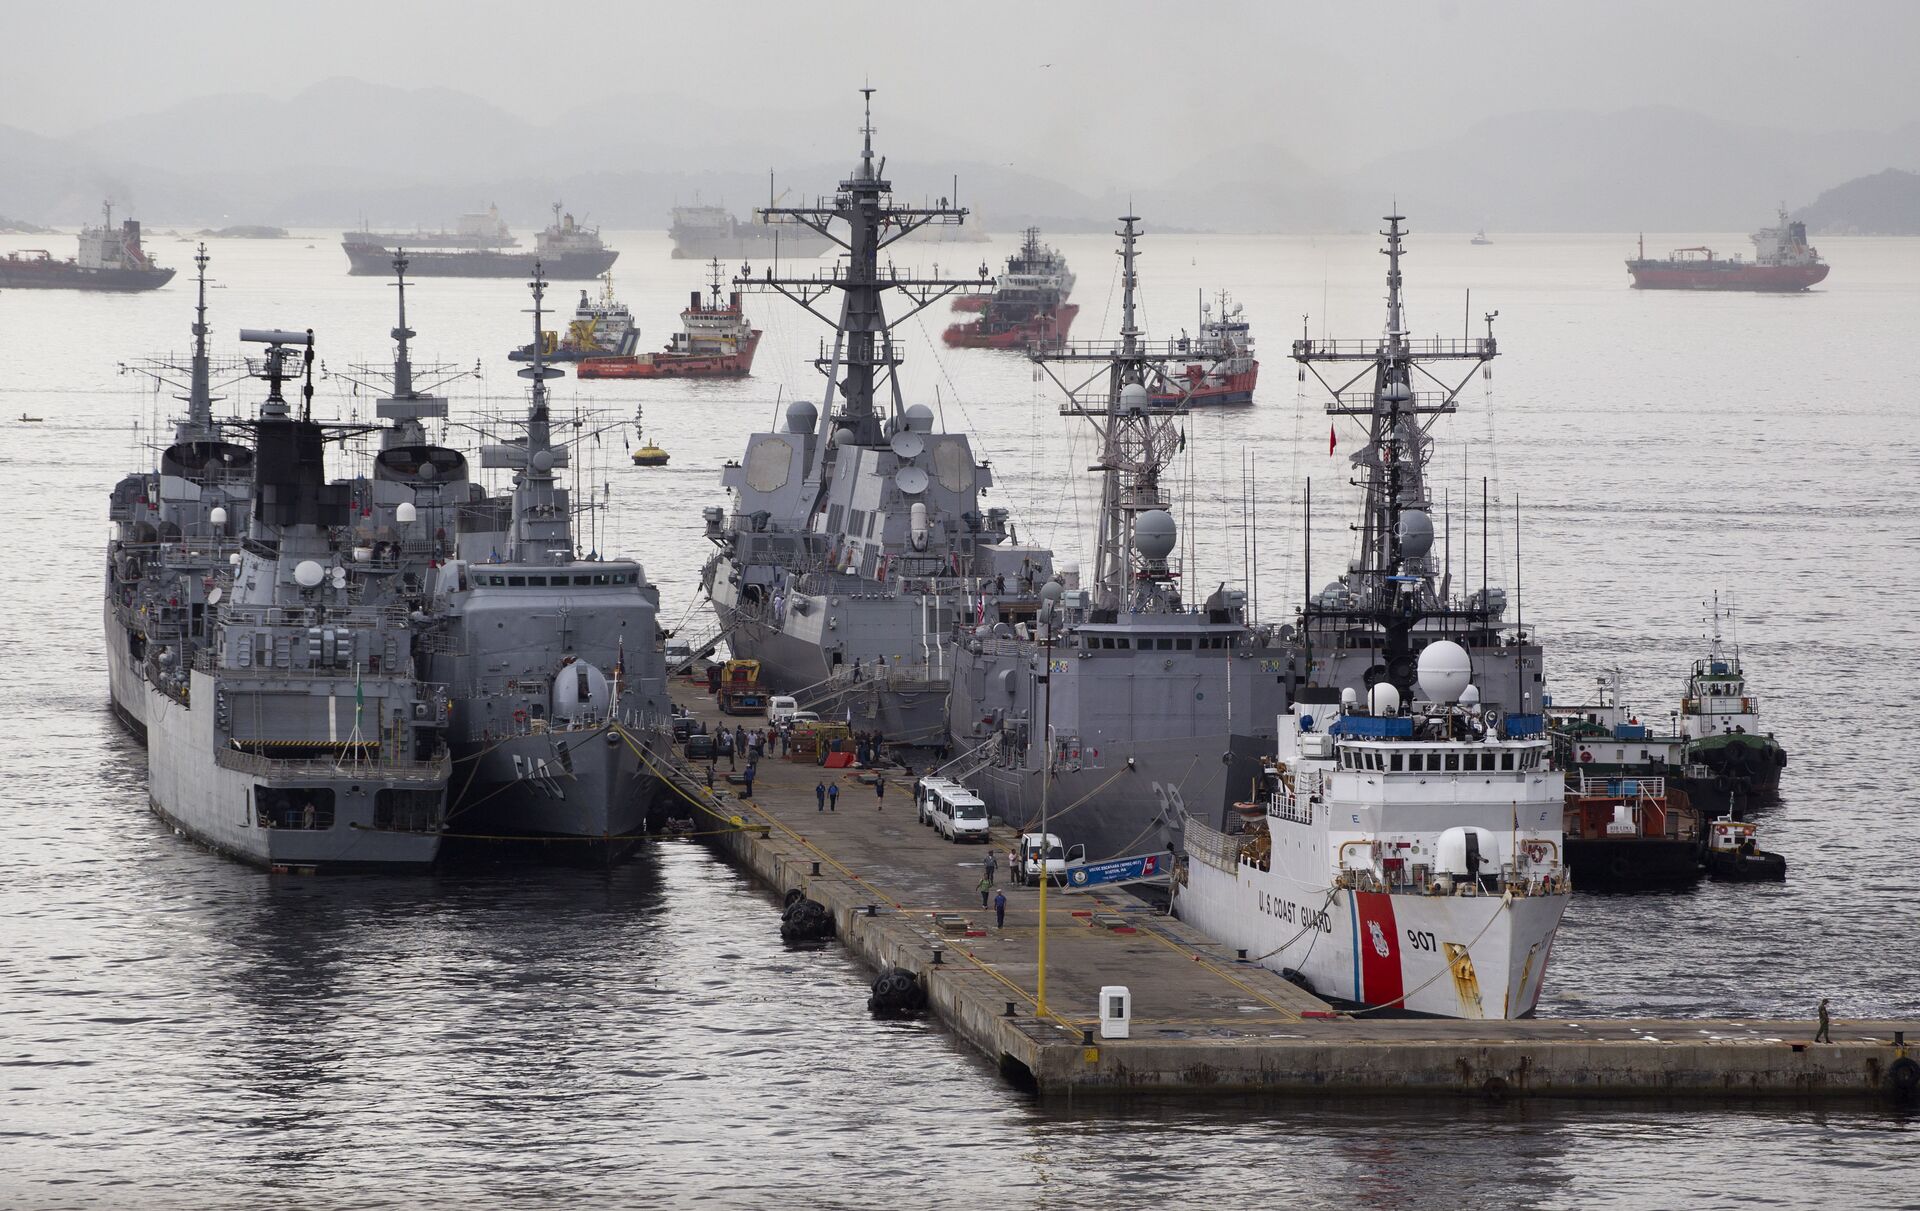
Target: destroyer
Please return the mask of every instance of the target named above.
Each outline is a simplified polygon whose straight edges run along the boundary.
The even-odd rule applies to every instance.
[[[275,868],[418,867],[432,863],[440,846],[451,766],[444,743],[447,699],[413,674],[413,628],[404,610],[362,603],[362,583],[340,541],[349,523],[349,487],[327,483],[324,466],[325,429],[310,419],[312,334],[243,331],[240,339],[267,345],[262,373],[270,389],[254,424],[254,485],[249,532],[238,553],[229,600],[209,594],[209,606],[219,606],[202,648],[187,654],[165,647],[150,654],[145,713],[151,804],[157,814],[197,841],[250,862]],[[305,364],[306,379],[297,416],[281,393],[296,356]]]
[[[1098,367],[1086,382],[1059,382],[1069,397],[1061,414],[1090,421],[1099,442],[1100,522],[1093,583],[1083,590],[1071,572],[1046,583],[1037,620],[1024,602],[991,603],[983,618],[965,620],[955,651],[951,717],[955,744],[967,751],[945,772],[972,779],[982,797],[1008,821],[1039,827],[1043,794],[1050,795],[1047,829],[1096,858],[1170,847],[1187,808],[1217,821],[1235,796],[1248,794],[1261,757],[1274,751],[1276,717],[1286,709],[1291,682],[1305,669],[1276,635],[1249,619],[1244,593],[1220,587],[1200,603],[1187,601],[1165,471],[1185,444],[1183,393],[1165,377],[1165,348],[1150,350],[1136,325],[1136,217],[1121,218],[1122,326],[1117,345],[1077,344],[1033,355],[1045,368],[1091,363]]]
[[[828,381],[822,409],[800,399],[787,408],[785,432],[752,434],[743,457],[722,473],[732,503],[706,510],[707,535],[718,549],[703,571],[702,585],[718,616],[720,630],[688,645],[697,653],[725,640],[736,656],[758,660],[769,691],[807,697],[806,704],[895,741],[935,745],[945,740],[950,636],[963,608],[979,616],[989,600],[1019,597],[1030,616],[1052,563],[1045,551],[1016,544],[1003,509],[982,509],[980,496],[993,480],[964,435],[935,433],[932,409],[903,400],[893,328],[942,297],[982,283],[922,277],[880,266],[880,251],[928,223],[962,223],[964,208],[897,206],[873,153],[870,108],[859,162],[833,198],[810,207],[767,210],[768,221],[800,225],[840,244],[848,255],[829,275],[741,279],[746,286],[779,292],[826,320],[816,303],[836,290],[842,298],[831,349],[815,362]],[[902,314],[889,316],[883,305],[890,291],[909,300]]]
[[[175,270],[155,264],[143,248],[140,221],[125,219],[117,231],[112,224],[112,204],[103,203],[104,223],[99,227],[84,227],[78,238],[78,257],[56,262],[48,251],[38,250],[12,253],[0,260],[0,288],[29,289],[46,288],[128,292],[152,290],[165,285],[174,277]]]
[[[1550,768],[1548,746],[1527,724],[1482,708],[1465,648],[1441,639],[1420,650],[1417,672],[1418,697],[1403,709],[1403,690],[1390,679],[1375,684],[1362,711],[1355,691],[1309,687],[1285,720],[1266,794],[1247,806],[1236,835],[1190,820],[1185,841],[1187,862],[1174,888],[1177,914],[1268,968],[1290,974],[1325,999],[1378,1011],[1479,1019],[1518,1018],[1532,1014],[1572,884],[1561,862],[1562,776]]]

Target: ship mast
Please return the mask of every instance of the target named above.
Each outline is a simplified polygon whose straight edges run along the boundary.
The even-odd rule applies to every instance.
[[[192,329],[194,348],[191,362],[188,401],[189,409],[184,428],[196,436],[208,436],[214,433],[207,338],[210,331],[206,321],[206,268],[210,260],[203,242],[196,248],[197,286],[196,317]]]
[[[568,493],[557,485],[554,469],[568,464],[568,451],[552,446],[547,380],[561,376],[562,371],[545,363],[542,343],[545,281],[542,265],[536,261],[529,285],[535,305],[529,310],[533,325],[533,362],[516,373],[532,382],[524,426],[524,441],[484,448],[483,467],[510,467],[515,473],[508,558],[519,563],[548,564],[571,562],[573,541]]]
[[[937,205],[922,207],[893,205],[890,182],[884,177],[885,157],[875,163],[870,88],[863,88],[865,115],[860,161],[832,198],[819,198],[812,206],[782,207],[771,204],[759,212],[765,222],[805,226],[845,250],[844,262],[827,273],[801,277],[780,276],[772,266],[756,279],[746,264],[734,283],[744,288],[781,293],[835,329],[834,346],[814,361],[828,382],[820,420],[822,439],[836,429],[848,431],[850,444],[874,447],[885,442],[876,397],[883,389],[890,395],[892,418],[903,410],[892,329],[933,303],[959,290],[978,290],[989,284],[984,266],[978,280],[919,276],[879,265],[879,252],[926,224],[960,225],[969,212],[941,197]],[[907,296],[912,305],[900,315],[888,318],[883,299],[889,289]],[[838,317],[831,316],[815,304],[833,289],[843,294]],[[821,440],[809,476],[817,479],[831,443]],[[844,225],[844,236],[834,229],[836,222]]]
[[[1360,556],[1344,583],[1357,600],[1352,609],[1304,603],[1303,621],[1339,616],[1367,620],[1379,629],[1386,676],[1404,695],[1411,695],[1416,672],[1412,634],[1422,619],[1447,613],[1450,607],[1437,590],[1430,502],[1425,473],[1434,449],[1429,431],[1439,416],[1456,412],[1458,393],[1497,353],[1490,312],[1485,317],[1487,336],[1417,340],[1410,336],[1403,296],[1404,216],[1385,215],[1388,265],[1386,329],[1377,341],[1297,340],[1292,357],[1316,376],[1331,397],[1325,408],[1331,417],[1364,418],[1368,442],[1349,458],[1355,468],[1363,469],[1364,513],[1360,526]],[[1451,361],[1471,363],[1456,382],[1445,381],[1428,365]],[[1360,363],[1355,373],[1343,381],[1330,381],[1319,367],[1338,363]],[[1493,619],[1485,601],[1467,612],[1469,622],[1491,627]]]
[[[1165,353],[1151,352],[1141,337],[1136,315],[1138,216],[1124,215],[1119,232],[1122,269],[1122,322],[1118,344],[1104,347],[1095,342],[1071,343],[1050,351],[1035,345],[1029,354],[1069,396],[1059,414],[1089,420],[1101,440],[1100,460],[1091,468],[1102,474],[1102,496],[1093,588],[1095,609],[1152,612],[1180,608],[1176,577],[1164,555],[1150,556],[1136,539],[1140,514],[1169,508],[1162,486],[1162,473],[1185,444],[1179,418],[1186,417],[1185,390],[1165,380]],[[1099,362],[1103,369],[1075,386],[1059,380],[1052,363]],[[1104,376],[1104,390],[1088,390]]]

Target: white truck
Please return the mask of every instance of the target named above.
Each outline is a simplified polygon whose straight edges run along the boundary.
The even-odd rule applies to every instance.
[[[1085,864],[1086,859],[1084,845],[1077,844],[1069,850],[1064,848],[1058,834],[1024,833],[1018,839],[1013,857],[1012,876],[1015,882],[1022,885],[1039,885],[1043,871],[1055,887],[1064,885],[1068,867]]]

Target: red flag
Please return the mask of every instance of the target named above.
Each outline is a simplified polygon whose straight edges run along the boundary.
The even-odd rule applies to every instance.
[[[1337,431],[1334,425],[1330,424],[1329,439],[1329,457],[1334,454],[1337,443]]]

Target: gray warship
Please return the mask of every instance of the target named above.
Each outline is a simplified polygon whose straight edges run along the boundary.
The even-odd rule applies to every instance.
[[[576,505],[554,472],[571,464],[569,444],[556,441],[545,382],[561,373],[539,355],[545,280],[536,265],[533,279],[535,360],[517,373],[532,380],[529,403],[511,438],[482,446],[482,466],[513,472],[512,494],[490,498],[468,486],[444,451],[400,440],[383,449],[376,463],[375,492],[395,486],[391,513],[378,498],[373,508],[399,531],[420,534],[429,577],[422,648],[431,677],[448,685],[452,700],[451,740],[457,769],[449,829],[457,840],[581,843],[556,857],[605,860],[629,849],[652,828],[659,782],[644,754],[650,745],[665,751],[669,714],[656,589],[638,562],[580,552],[572,523]],[[405,417],[421,405],[397,385],[391,405]],[[454,507],[455,551],[446,551],[446,507]],[[405,314],[395,334],[405,361]]]
[[[351,489],[326,479],[324,449],[327,431],[311,419],[312,333],[242,330],[241,340],[267,345],[260,375],[270,384],[253,429],[253,486],[250,522],[225,592],[209,590],[205,631],[198,647],[150,649],[144,704],[151,809],[181,832],[215,850],[273,869],[416,868],[430,865],[439,851],[452,766],[443,731],[450,709],[444,692],[414,675],[414,624],[404,609],[364,599],[366,585],[345,548]],[[303,363],[302,403],[297,416],[281,392],[296,358]]]
[[[935,746],[945,743],[951,635],[962,617],[1032,617],[1053,564],[1046,550],[1019,544],[1004,509],[981,507],[993,476],[964,435],[935,432],[932,409],[902,400],[894,328],[955,290],[985,288],[986,280],[928,278],[880,264],[880,251],[928,224],[961,224],[968,212],[943,200],[930,207],[897,206],[873,150],[869,89],[868,106],[860,160],[834,196],[807,207],[766,209],[767,222],[806,227],[846,249],[846,257],[831,270],[809,277],[741,276],[736,285],[784,295],[835,327],[834,341],[814,363],[828,380],[823,408],[799,399],[787,408],[784,431],[752,434],[742,458],[723,469],[731,504],[705,510],[706,534],[718,549],[703,569],[702,586],[717,613],[719,632],[689,644],[697,652],[724,640],[736,657],[759,660],[764,685],[891,742]],[[836,320],[814,305],[835,290],[843,299]],[[883,302],[890,291],[905,296],[909,306],[889,317]]]
[[[965,777],[996,813],[1015,824],[1037,829],[1048,797],[1047,828],[1095,859],[1173,848],[1186,812],[1214,819],[1236,797],[1250,796],[1261,757],[1274,749],[1276,724],[1306,666],[1286,637],[1250,619],[1244,593],[1221,586],[1199,602],[1190,601],[1181,584],[1189,573],[1175,556],[1178,532],[1162,473],[1184,445],[1185,383],[1166,380],[1164,350],[1150,350],[1135,322],[1137,218],[1121,218],[1122,325],[1117,345],[1077,342],[1031,354],[1043,366],[1095,363],[1093,375],[1080,382],[1057,381],[1069,397],[1060,412],[1090,421],[1100,442],[1101,509],[1094,578],[1085,588],[1067,571],[1044,585],[1039,619],[990,615],[976,625],[963,625],[955,647],[951,710],[953,741],[963,754],[948,764],[946,776]]]
[[[1311,481],[1307,484],[1306,519],[1309,540],[1298,634],[1310,670],[1300,700],[1372,707],[1375,686],[1392,686],[1386,698],[1412,702],[1421,651],[1437,641],[1450,641],[1464,649],[1471,664],[1472,692],[1490,724],[1513,736],[1538,735],[1544,728],[1542,648],[1515,619],[1507,623],[1508,593],[1491,582],[1487,556],[1489,520],[1482,484],[1479,586],[1464,591],[1456,580],[1451,538],[1436,543],[1437,485],[1429,471],[1435,445],[1432,429],[1438,418],[1456,412],[1460,392],[1499,353],[1489,312],[1484,336],[1413,338],[1402,297],[1403,216],[1388,215],[1383,253],[1388,259],[1386,324],[1380,338],[1352,340],[1302,338],[1294,343],[1292,357],[1326,389],[1328,416],[1365,425],[1366,442],[1348,457],[1363,496],[1357,534],[1357,555],[1340,575],[1315,591],[1311,557]],[[1460,582],[1473,579],[1465,541],[1458,562]],[[1464,368],[1456,378],[1444,372],[1447,365]]]
[[[111,710],[136,739],[145,740],[148,673],[162,655],[176,662],[191,662],[207,636],[214,610],[208,599],[230,573],[250,518],[254,459],[250,447],[230,440],[213,414],[213,362],[207,348],[206,296],[208,255],[203,243],[195,256],[198,285],[191,360],[185,367],[159,357],[126,364],[122,370],[149,375],[159,384],[183,389],[187,410],[152,468],[123,478],[112,491],[109,504],[111,530],[105,563],[103,622]]]

